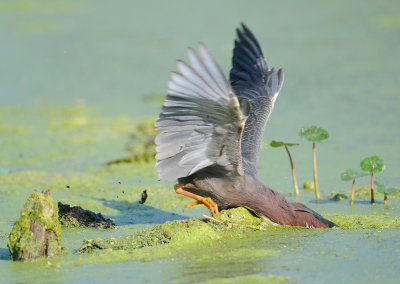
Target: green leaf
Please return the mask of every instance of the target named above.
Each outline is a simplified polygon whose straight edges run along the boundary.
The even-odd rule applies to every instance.
[[[342,181],[348,181],[362,177],[368,175],[367,173],[363,173],[352,169],[350,168],[349,168],[342,172],[340,176]]]
[[[280,141],[273,140],[270,142],[270,146],[273,147],[281,147],[285,145],[288,146],[296,146],[300,144],[294,143],[287,143]]]
[[[384,170],[385,166],[383,159],[378,156],[373,156],[365,158],[361,161],[360,166],[363,171],[366,171],[370,173],[375,173],[380,172]]]
[[[309,126],[311,127],[304,128],[303,127],[299,133],[300,136],[305,138],[309,141],[314,142],[320,142],[323,140],[327,139],[329,136],[328,132],[324,129],[319,127],[313,126]]]

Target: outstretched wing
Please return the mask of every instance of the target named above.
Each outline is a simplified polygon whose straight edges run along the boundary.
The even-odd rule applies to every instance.
[[[241,160],[240,144],[243,127],[249,111],[249,106],[246,102],[241,105],[218,65],[204,45],[199,44],[200,57],[190,48],[188,49],[189,65],[181,61],[176,62],[179,73],[172,72],[168,85],[168,93],[163,105],[162,112],[155,125],[157,130],[163,132],[156,137],[157,151],[156,158],[157,160],[156,167],[160,180],[172,180],[191,175],[210,166],[219,167],[225,175],[243,175]]]
[[[236,95],[241,99],[245,99],[249,101],[251,106],[250,114],[246,122],[242,137],[241,148],[244,166],[246,169],[255,174],[257,173],[257,168],[258,156],[265,126],[274,106],[274,103],[281,89],[284,79],[283,71],[280,69],[276,72],[274,68],[269,69],[264,58],[261,48],[257,40],[250,30],[242,23],[242,29],[237,29],[237,38],[235,41],[235,46],[233,51],[232,68],[230,72],[230,82]]]

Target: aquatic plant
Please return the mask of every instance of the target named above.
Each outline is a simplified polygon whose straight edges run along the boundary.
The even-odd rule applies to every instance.
[[[362,170],[370,173],[371,177],[371,204],[375,203],[374,198],[374,173],[382,172],[385,167],[384,162],[382,158],[378,156],[372,156],[363,159],[360,164],[360,166]]]
[[[288,143],[280,141],[276,141],[274,140],[270,142],[270,146],[276,148],[284,146],[288,155],[290,162],[292,173],[293,182],[294,186],[294,192],[296,196],[299,196],[299,192],[298,187],[296,176],[293,162],[292,157],[288,148],[288,147],[292,146],[296,146],[300,144],[292,143]]]
[[[400,192],[400,189],[395,187],[387,188],[380,180],[375,178],[374,183],[378,192],[382,193],[384,196],[384,205],[387,205],[387,196],[390,195]]]
[[[355,182],[357,178],[362,177],[367,175],[366,173],[362,173],[357,171],[350,168],[349,168],[342,172],[340,176],[342,181],[348,181],[352,180],[352,186],[351,191],[350,204],[353,205],[354,205],[355,186]]]
[[[320,198],[318,184],[317,164],[316,161],[316,148],[315,144],[324,140],[328,138],[329,136],[328,132],[324,129],[319,127],[313,126],[309,126],[311,127],[302,128],[299,134],[302,138],[303,137],[309,141],[312,142],[313,148],[313,175],[314,179],[315,195],[317,200],[321,199]]]

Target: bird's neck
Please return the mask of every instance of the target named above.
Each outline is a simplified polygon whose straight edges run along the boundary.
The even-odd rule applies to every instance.
[[[253,211],[259,216],[267,219],[274,223],[285,225],[292,225],[296,223],[296,217],[291,207],[290,203],[287,202],[283,195],[265,186],[259,181],[256,179],[247,181],[246,186],[246,190],[242,190],[243,194],[241,198],[243,202],[242,206],[245,206]]]
[[[321,228],[326,228],[329,226],[320,220],[314,215],[308,212],[309,209],[304,204],[288,202],[283,195],[265,186],[257,180],[251,182],[254,184],[247,184],[249,190],[244,190],[244,195],[241,200],[245,200],[243,206],[245,206],[253,211],[259,216],[269,220],[274,223],[283,225],[298,226]],[[317,214],[320,218],[319,214]]]

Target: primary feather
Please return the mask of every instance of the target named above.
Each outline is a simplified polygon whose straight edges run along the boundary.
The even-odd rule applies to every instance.
[[[221,168],[226,175],[243,175],[240,146],[241,135],[246,117],[246,103],[240,104],[229,83],[218,65],[204,45],[199,45],[200,57],[189,47],[188,52],[190,65],[181,61],[177,62],[178,72],[172,72],[168,86],[168,90],[159,119],[155,125],[157,130],[162,131],[156,138],[157,150],[157,162],[156,167],[160,180],[171,180],[189,176],[201,170],[211,166]]]
[[[277,71],[273,68],[269,69],[257,40],[250,30],[242,23],[242,29],[237,29],[237,38],[235,41],[235,46],[233,51],[232,66],[230,73],[230,82],[237,96],[241,99],[248,100],[251,106],[251,111],[244,128],[241,144],[241,150],[244,161],[243,162],[244,166],[248,173],[256,175],[259,151],[263,136],[264,128],[273,109],[275,101],[281,89],[284,78],[282,68]]]

